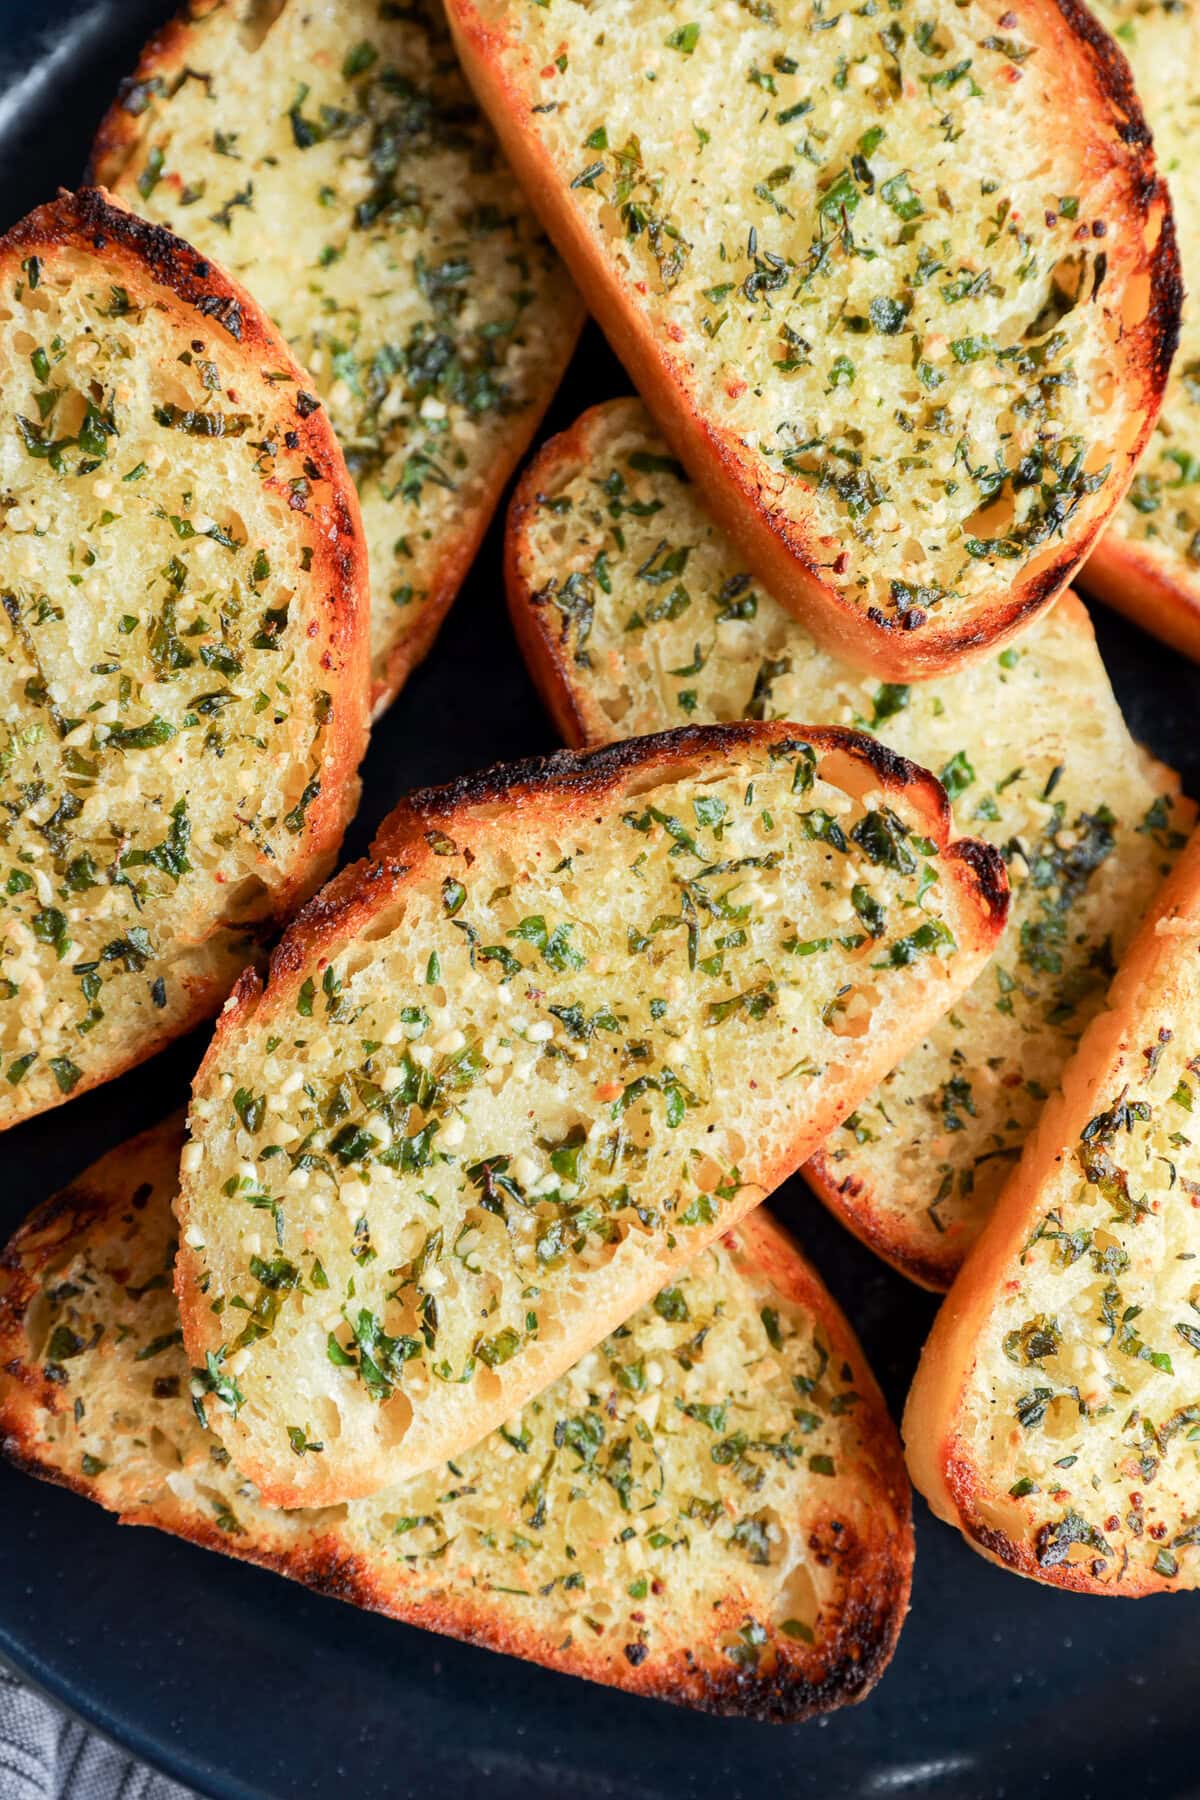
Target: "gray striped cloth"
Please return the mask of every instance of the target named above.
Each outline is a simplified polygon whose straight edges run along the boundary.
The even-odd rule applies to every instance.
[[[50,1702],[21,1685],[12,1675],[0,1667],[0,1800],[121,1800],[195,1800],[188,1791],[155,1772],[56,1709]]]

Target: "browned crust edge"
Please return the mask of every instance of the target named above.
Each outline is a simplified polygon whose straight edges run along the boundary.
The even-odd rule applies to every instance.
[[[1110,529],[1101,537],[1078,578],[1081,585],[1100,600],[1190,659],[1200,662],[1200,571],[1189,571],[1180,560]]]
[[[141,135],[140,114],[129,107],[129,101],[146,82],[185,63],[195,37],[193,26],[212,11],[217,11],[227,0],[185,0],[185,6],[146,40],[131,74],[121,79],[116,94],[102,118],[91,145],[85,169],[85,180],[88,184],[109,187],[121,172]]]
[[[365,548],[355,491],[324,408],[297,407],[289,432],[297,438],[296,458],[311,460],[330,492],[310,509],[316,526],[312,585],[323,648],[320,660],[335,699],[322,758],[321,790],[309,807],[297,842],[294,875],[277,890],[271,920],[284,920],[311,887],[313,866],[325,866],[336,851],[352,813],[356,790],[353,778],[366,746],[368,726],[366,701],[368,597]],[[223,330],[236,343],[245,366],[287,371],[301,396],[308,378],[251,296],[216,264],[176,236],[117,205],[104,189],[84,188],[35,209],[0,238],[0,263],[72,246],[120,262],[171,293],[209,329]]]
[[[558,356],[547,367],[528,404],[516,418],[510,420],[503,454],[495,457],[477,504],[464,514],[456,539],[443,539],[443,557],[413,629],[398,640],[389,653],[384,677],[375,683],[372,694],[372,718],[377,718],[392,704],[414,670],[430,652],[444,620],[476,558],[511,477],[525,455],[575,353],[587,315],[581,299],[573,297],[573,321]]]
[[[898,1230],[870,1204],[871,1186],[862,1176],[840,1176],[828,1150],[824,1146],[804,1164],[801,1172],[810,1189],[854,1237],[889,1266],[917,1286],[934,1293],[946,1292],[954,1279],[963,1257],[960,1250],[944,1256],[924,1253],[913,1235]],[[868,1205],[858,1204],[865,1193]]]
[[[552,159],[529,124],[530,96],[504,69],[505,30],[484,22],[475,0],[448,0],[448,18],[465,71],[531,201],[675,451],[701,487],[718,522],[769,589],[830,649],[889,678],[906,680],[931,675],[1002,645],[1065,587],[1123,496],[1157,416],[1179,329],[1182,283],[1169,194],[1155,171],[1150,137],[1123,54],[1076,0],[1038,0],[1036,10],[1064,58],[1073,55],[1079,102],[1108,118],[1114,141],[1111,163],[1123,166],[1129,208],[1137,217],[1128,241],[1145,246],[1136,265],[1150,280],[1147,314],[1123,335],[1127,353],[1126,382],[1141,389],[1141,421],[1134,440],[1119,453],[1128,461],[1124,479],[1114,482],[1106,507],[1052,560],[991,600],[975,603],[969,621],[953,627],[932,623],[916,633],[880,616],[875,620],[843,598],[822,576],[819,548],[800,525],[768,510],[757,486],[738,463],[726,438],[692,401],[678,359],[658,343],[654,329],[633,305],[559,178]]]
[[[323,642],[321,661],[334,696],[321,763],[321,790],[308,809],[297,839],[293,873],[275,892],[270,915],[245,929],[260,932],[284,921],[307,894],[336,853],[358,796],[355,774],[367,740],[367,661],[366,557],[355,493],[324,410],[296,411],[292,428],[298,442],[297,456],[311,459],[330,494],[315,505],[314,610]],[[164,288],[197,314],[198,328],[223,331],[237,343],[245,366],[288,370],[300,395],[307,379],[253,300],[210,261],[180,239],[117,206],[102,189],[85,188],[38,207],[0,238],[0,268],[71,246],[124,265],[132,277]],[[75,1088],[72,1098],[137,1065],[216,1009],[224,993],[223,983],[196,983],[195,999],[182,1022],[128,1049],[105,1073],[89,1076]],[[63,1101],[50,1098],[35,1111],[50,1110]]]
[[[1175,558],[1156,553],[1148,546],[1108,529],[1100,534],[1079,573],[1080,586],[1193,660],[1200,661],[1200,574],[1190,578]],[[1078,0],[1056,0],[1075,32],[1089,43],[1104,90],[1110,95],[1114,113],[1125,116],[1125,125],[1117,127],[1127,142],[1146,143],[1150,133],[1135,92],[1130,68],[1115,42]],[[1178,320],[1171,336],[1167,294],[1155,286],[1155,304],[1162,307],[1155,341],[1158,353],[1161,397],[1178,342]],[[1182,273],[1176,250],[1173,297],[1178,308],[1183,298]],[[1164,265],[1158,272],[1160,279],[1172,273]],[[1147,429],[1143,449],[1151,434]]]
[[[58,1389],[29,1367],[25,1357],[24,1312],[37,1290],[36,1276],[70,1242],[111,1227],[130,1203],[113,1175],[145,1153],[168,1163],[183,1145],[186,1124],[182,1109],[106,1153],[69,1184],[43,1201],[29,1214],[0,1251],[0,1428],[13,1429],[14,1402],[3,1386],[5,1379],[15,1381],[44,1411],[60,1411]],[[33,1441],[27,1420],[24,1435]]]
[[[412,791],[381,823],[368,857],[346,867],[301,910],[272,954],[266,987],[252,968],[245,971],[235,987],[193,1085],[198,1086],[223,1050],[222,1038],[276,988],[305,968],[331,941],[394,897],[402,881],[415,877],[433,854],[425,834],[444,830],[457,813],[503,805],[522,811],[541,805],[565,814],[579,811],[622,788],[633,776],[655,770],[662,781],[702,760],[715,764],[743,748],[806,744],[820,755],[843,754],[867,769],[885,793],[907,793],[927,814],[930,833],[947,862],[959,864],[980,911],[983,935],[998,937],[1008,916],[1009,890],[1002,856],[979,839],[950,839],[951,817],[946,793],[935,777],[870,736],[841,727],[810,728],[784,722],[741,722],[687,727],[582,751],[567,750],[470,773],[448,784]]]
[[[741,722],[692,726],[581,751],[565,750],[468,774],[448,784],[412,791],[381,823],[368,857],[345,867],[297,915],[271,957],[267,986],[251,968],[238,979],[195,1081],[197,1087],[223,1048],[220,1039],[265,997],[308,964],[335,937],[394,896],[401,882],[416,875],[432,853],[425,834],[443,829],[456,812],[505,804],[521,811],[548,803],[564,813],[579,811],[620,788],[634,775],[656,769],[664,781],[701,759],[716,763],[743,747],[806,744],[820,755],[843,754],[866,768],[885,793],[907,792],[928,815],[929,832],[947,861],[960,864],[981,913],[982,934],[997,939],[1007,919],[1009,892],[1003,859],[993,847],[976,839],[950,839],[950,805],[936,777],[867,735],[841,727],[810,728],[786,722]]]
[[[806,729],[789,724],[746,723],[692,727],[581,753],[562,751],[549,757],[490,770],[408,796],[382,824],[369,860],[348,867],[299,914],[272,956],[266,989],[255,971],[245,971],[230,996],[194,1081],[193,1094],[200,1094],[219,1067],[230,1041],[262,1006],[286,1008],[305,968],[326,966],[335,943],[356,936],[382,908],[397,901],[407,883],[424,876],[436,856],[439,837],[462,831],[487,832],[501,814],[509,830],[521,815],[536,807],[539,821],[573,820],[602,798],[621,790],[633,776],[652,773],[660,780],[725,761],[740,748],[809,745],[817,754],[843,757],[869,771],[870,782],[893,794],[904,791],[925,816],[927,829],[978,915],[978,934],[971,950],[987,952],[1004,928],[1009,896],[1003,860],[994,849],[971,840],[950,840],[950,810],[944,791],[936,779],[868,736],[837,728]],[[248,1445],[239,1450],[239,1464],[270,1504],[286,1507],[337,1503],[370,1490],[388,1477],[368,1477],[369,1462],[360,1458],[360,1474],[323,1487],[324,1471],[305,1476],[306,1486],[257,1460]],[[823,1110],[795,1140],[773,1147],[726,1216],[730,1227],[795,1170],[840,1118],[831,1094]],[[211,1344],[213,1320],[198,1291],[199,1257],[183,1242],[176,1260],[175,1287],[189,1357],[198,1364]],[[509,1410],[520,1404],[524,1391],[515,1385],[502,1404]],[[186,1195],[176,1205],[186,1229]]]
[[[574,353],[587,315],[582,299],[572,285],[565,331],[557,354],[549,360],[523,411],[510,419],[503,451],[492,460],[475,503],[463,513],[457,532],[440,539],[440,560],[412,629],[401,633],[387,654],[383,675],[371,683],[371,716],[376,720],[393,703],[411,674],[430,651],[443,622],[474,561],[509,480],[526,453]],[[228,0],[196,0],[146,41],[132,74],[123,80],[94,137],[88,163],[88,179],[108,186],[119,177],[141,138],[149,110],[137,113],[128,110],[128,100],[148,82],[186,66],[199,36],[194,23],[221,8]]]
[[[36,1105],[21,1111],[14,1110],[0,1122],[0,1132],[14,1129],[28,1120],[54,1110],[124,1075],[152,1058],[196,1027],[216,1014],[229,992],[228,981],[184,977],[181,984],[187,993],[190,1003],[174,1025],[151,1033],[136,1044],[129,1043],[124,1052],[109,1063],[104,1070],[84,1074],[69,1093],[51,1093]],[[248,957],[255,953],[248,947]]]
[[[582,412],[568,427],[545,442],[523,471],[513,492],[506,518],[503,558],[504,582],[509,615],[521,654],[554,727],[567,745],[575,750],[598,740],[600,734],[586,712],[566,660],[567,619],[556,642],[551,631],[542,590],[534,589],[527,572],[527,535],[539,511],[541,495],[574,470],[587,468],[591,460],[592,435],[601,431],[616,409],[633,411],[640,403],[630,397],[596,404]]]
[[[1144,1566],[1130,1575],[1125,1557],[1115,1579],[1099,1580],[1084,1563],[1040,1566],[1027,1539],[1018,1541],[985,1519],[983,1508],[1001,1500],[961,1430],[963,1398],[975,1366],[980,1338],[992,1317],[995,1302],[1040,1213],[1043,1177],[1065,1154],[1061,1145],[1072,1142],[1114,1057],[1128,1048],[1128,1015],[1184,935],[1200,932],[1200,830],[1196,830],[1143,920],[1110,989],[1105,1008],[1088,1027],[974,1246],[939,1312],[917,1368],[904,1412],[903,1433],[910,1476],[937,1516],[958,1529],[984,1556],[1044,1585],[1117,1598],[1182,1590]]]
[[[988,1560],[1028,1580],[1074,1593],[1110,1598],[1137,1599],[1147,1595],[1182,1591],[1165,1580],[1156,1579],[1150,1570],[1130,1572],[1126,1555],[1118,1578],[1106,1581],[1091,1575],[1088,1564],[1065,1561],[1048,1570],[1040,1565],[1028,1542],[1019,1542],[998,1528],[987,1523],[981,1509],[990,1497],[989,1484],[981,1478],[971,1457],[956,1434],[947,1437],[942,1453],[945,1487],[957,1514],[951,1520],[975,1549]]]
[[[812,1554],[839,1565],[844,1588],[829,1639],[813,1646],[776,1636],[774,1670],[764,1676],[701,1660],[686,1646],[654,1651],[641,1664],[511,1626],[487,1613],[487,1599],[438,1598],[406,1603],[403,1582],[387,1581],[331,1528],[307,1551],[243,1545],[213,1525],[150,1504],[119,1513],[121,1523],[149,1525],[222,1554],[272,1570],[312,1590],[458,1639],[641,1695],[720,1714],[788,1724],[862,1700],[878,1680],[894,1652],[910,1599],[914,1550],[910,1491],[897,1432],[861,1349],[844,1316],[795,1242],[761,1211],[730,1233],[730,1243],[781,1295],[822,1322],[835,1357],[851,1361],[868,1426],[862,1460],[880,1484],[888,1505],[873,1512],[868,1536],[847,1527],[834,1506],[808,1530]],[[23,1320],[43,1266],[75,1239],[112,1228],[129,1207],[123,1190],[105,1178],[142,1149],[171,1159],[184,1140],[178,1115],[140,1135],[35,1210],[0,1253],[0,1452],[19,1470],[102,1504],[95,1480],[71,1475],[48,1459],[39,1442],[39,1414],[60,1409],[58,1390],[27,1362]],[[715,1608],[709,1641],[743,1623],[745,1607],[735,1595]]]
[[[990,930],[997,935],[1007,919],[1009,892],[1003,858],[990,844],[972,838],[951,838],[951,813],[945,790],[933,775],[869,735],[838,726],[809,727],[788,722],[745,722],[684,727],[583,751],[565,750],[467,775],[442,786],[415,790],[402,800],[381,826],[372,849],[375,857],[400,855],[435,823],[449,819],[460,810],[503,803],[529,804],[556,797],[578,806],[619,790],[632,776],[659,767],[663,781],[695,760],[717,763],[745,748],[806,744],[821,756],[842,755],[865,768],[886,794],[905,793],[929,815],[933,837],[945,861],[961,864]]]

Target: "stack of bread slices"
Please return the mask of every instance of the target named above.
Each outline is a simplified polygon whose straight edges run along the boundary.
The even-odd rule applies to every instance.
[[[863,1697],[895,1650],[914,1573],[910,1481],[985,1554],[1042,1582],[1118,1595],[1200,1585],[1200,1497],[1191,1360],[1200,1354],[1200,842],[1178,778],[1129,736],[1073,577],[1188,655],[1200,649],[1200,368],[1181,291],[1200,216],[1183,142],[1200,7],[963,0],[952,8],[623,3],[196,1],[152,40],[99,128],[87,187],[49,202],[0,238],[0,626],[8,669],[0,776],[0,1126],[57,1106],[217,1014],[186,1109],[100,1160],[21,1225],[0,1259],[0,1442],[10,1459],[117,1512],[412,1622],[632,1691],[726,1713],[792,1721]],[[515,638],[567,749],[403,798],[363,859],[333,874],[371,724],[430,647],[573,352],[587,305],[636,384],[540,445],[509,507],[503,573]],[[895,1270],[947,1296],[917,1373],[901,1440],[849,1323],[768,1204],[799,1168],[819,1199]]]

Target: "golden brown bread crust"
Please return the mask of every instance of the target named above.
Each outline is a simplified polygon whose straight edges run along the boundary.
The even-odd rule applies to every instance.
[[[104,114],[91,145],[85,172],[87,182],[110,188],[142,135],[139,121],[145,106],[146,85],[187,63],[187,52],[194,42],[193,26],[222,4],[222,0],[186,0],[185,6],[145,41],[132,74],[121,79],[115,97]]]
[[[296,390],[288,444],[312,466],[313,493],[304,506],[317,528],[312,570],[313,617],[309,636],[320,638],[320,661],[332,700],[324,742],[320,790],[305,812],[291,873],[275,888],[270,913],[246,929],[251,937],[264,935],[285,922],[330,865],[358,801],[357,771],[367,740],[368,637],[366,556],[355,492],[325,413],[305,390],[305,376],[253,299],[214,264],[172,233],[145,222],[116,204],[103,189],[83,188],[37,208],[0,238],[0,276],[32,257],[51,260],[56,249],[75,247],[100,256],[134,288],[151,283],[167,290],[182,307],[193,309],[206,328],[218,327],[233,343],[248,367],[278,370]],[[88,1071],[70,1091],[47,1099],[50,1107],[134,1067],[216,1010],[228,989],[232,971],[254,951],[250,942],[239,953],[231,940],[223,952],[210,935],[211,955],[201,945],[181,962],[179,980],[191,1003],[166,1026],[127,1046],[105,1071]],[[263,485],[287,491],[281,476]]]
[[[659,427],[703,493],[715,519],[763,583],[827,648],[892,680],[926,677],[1001,646],[1066,587],[1122,498],[1158,414],[1179,333],[1182,277],[1168,190],[1154,169],[1151,137],[1126,62],[1117,45],[1078,0],[1037,0],[1035,11],[1055,54],[1074,73],[1079,105],[1103,113],[1112,132],[1111,176],[1123,190],[1137,226],[1128,236],[1140,247],[1128,283],[1147,303],[1145,313],[1127,328],[1128,382],[1140,388],[1140,421],[1134,442],[1120,446],[1127,470],[1087,529],[973,610],[967,622],[952,627],[929,621],[917,632],[873,609],[868,615],[848,602],[820,572],[828,560],[811,534],[770,506],[731,442],[696,405],[689,392],[681,359],[662,346],[646,317],[633,305],[530,123],[531,97],[502,68],[505,33],[484,20],[475,0],[449,0],[448,17],[464,69],[536,211],[588,299],[590,309],[621,356]]]
[[[844,728],[746,722],[688,727],[580,752],[568,750],[471,773],[447,784],[412,791],[382,822],[368,857],[344,868],[303,908],[272,955],[266,989],[254,970],[246,970],[231,995],[195,1081],[220,1058],[220,1040],[245,1012],[311,962],[334,937],[351,931],[435,854],[425,835],[436,826],[442,830],[460,810],[504,805],[509,816],[553,804],[559,817],[582,813],[599,797],[619,789],[632,774],[651,769],[667,780],[671,763],[687,766],[702,758],[715,761],[742,745],[794,742],[798,731],[818,755],[842,754],[861,766],[885,793],[916,796],[941,855],[964,868],[991,937],[999,937],[1007,916],[1009,893],[1004,861],[992,847],[976,839],[950,840],[950,809],[943,787],[932,775],[869,736]]]
[[[883,1493],[866,1535],[831,1509],[808,1532],[811,1556],[838,1567],[844,1584],[837,1624],[818,1644],[781,1636],[770,1674],[715,1663],[683,1642],[637,1662],[578,1637],[568,1643],[515,1626],[482,1594],[447,1591],[423,1598],[409,1591],[420,1582],[398,1557],[381,1564],[354,1550],[336,1523],[297,1544],[258,1528],[233,1537],[175,1500],[166,1488],[157,1500],[120,1510],[121,1523],[150,1525],[213,1550],[274,1570],[315,1592],[574,1675],[708,1712],[790,1723],[864,1698],[889,1663],[908,1607],[913,1558],[910,1492],[898,1441],[883,1399],[847,1321],[793,1240],[761,1209],[729,1236],[730,1247],[786,1300],[819,1319],[833,1359],[854,1365],[859,1419],[869,1417],[870,1468]],[[49,1270],[85,1240],[99,1242],[127,1231],[138,1206],[167,1204],[162,1170],[174,1167],[185,1134],[178,1114],[116,1150],[32,1214],[0,1254],[0,1453],[25,1472],[105,1504],[96,1478],[70,1473],[45,1440],[43,1422],[67,1404],[60,1387],[29,1361],[24,1316]],[[741,1625],[745,1610],[727,1596],[713,1614],[709,1643]]]
[[[187,994],[188,1005],[176,1014],[176,1022],[138,1040],[127,1038],[125,1049],[102,1070],[84,1073],[71,1092],[49,1100],[38,1112],[51,1110],[126,1074],[156,1056],[179,1038],[215,1015],[226,998],[242,965],[262,954],[254,940],[247,939],[244,944],[244,955],[213,948],[210,955],[204,946],[191,957],[196,966],[193,973],[181,973],[177,965],[172,968],[173,981]],[[0,1131],[22,1123],[22,1118],[0,1122]]]
[[[859,1175],[838,1176],[837,1167],[826,1150],[821,1148],[805,1163],[802,1173],[812,1190],[841,1223],[863,1245],[907,1279],[933,1293],[945,1293],[957,1274],[956,1252],[942,1253],[937,1246],[933,1254],[925,1256],[912,1239],[897,1232],[890,1220],[883,1218],[872,1204],[871,1185]]]
[[[1194,445],[1197,420],[1195,385],[1197,338],[1195,307],[1186,305],[1179,347],[1158,426],[1141,465],[1128,501],[1096,546],[1079,577],[1082,586],[1183,654],[1200,661],[1200,568],[1190,543],[1195,527],[1193,474],[1188,471],[1188,447]],[[1110,0],[1098,15],[1125,45],[1155,138],[1159,163],[1169,173],[1187,288],[1193,300],[1198,274],[1193,258],[1200,254],[1197,206],[1200,195],[1189,153],[1196,107],[1200,14],[1191,0],[1152,8]]]
[[[546,839],[587,817],[597,802],[626,790],[637,777],[662,783],[709,766],[716,770],[740,748],[809,745],[819,759],[834,759],[847,786],[905,795],[974,914],[963,952],[987,954],[1004,928],[1010,895],[1003,860],[992,847],[971,839],[951,839],[950,806],[937,779],[870,737],[849,730],[755,723],[691,727],[581,753],[569,752],[473,774],[441,788],[418,791],[401,802],[380,828],[369,858],[348,867],[301,911],[272,956],[266,987],[253,969],[245,971],[230,996],[193,1084],[193,1099],[204,1098],[247,1027],[270,1016],[291,1017],[305,973],[326,968],[341,946],[368,932],[374,919],[439,865],[439,846],[451,837],[468,863],[495,831],[510,839],[531,816]],[[849,1109],[838,1088],[809,1103],[796,1139],[756,1149],[741,1190],[724,1205],[722,1220],[732,1226],[797,1168]],[[237,1448],[238,1463],[270,1504],[285,1507],[339,1502],[376,1489],[389,1476],[356,1474],[352,1483],[309,1463],[286,1470],[259,1462],[249,1440]],[[183,1234],[175,1266],[175,1286],[189,1358],[197,1366],[215,1346],[220,1327],[200,1287],[203,1258],[186,1241],[191,1216],[185,1194],[177,1207]],[[448,1442],[438,1455],[464,1450],[532,1395],[549,1377],[524,1371],[486,1412],[477,1399],[472,1434]],[[647,1292],[633,1295],[625,1311],[647,1298],[666,1275],[649,1270]],[[604,1316],[590,1341],[620,1321]]]
[[[313,591],[320,594],[320,619],[309,632],[322,638],[321,664],[333,694],[321,791],[306,809],[294,874],[279,890],[272,920],[281,923],[312,887],[312,869],[328,866],[357,807],[356,772],[367,742],[367,571],[357,500],[338,445],[322,408],[307,405],[306,377],[251,296],[212,262],[172,233],[117,206],[102,188],[82,188],[34,210],[0,239],[0,271],[31,256],[75,243],[127,268],[131,279],[148,276],[207,321],[213,321],[236,343],[248,363],[283,371],[296,383],[293,433],[297,449],[311,460],[328,495],[309,502],[321,545],[313,559]],[[286,482],[265,483],[283,493]]]
[[[1100,538],[1079,576],[1081,586],[1180,653],[1200,662],[1200,575],[1189,579],[1178,559],[1166,554],[1156,554],[1152,546],[1110,530]]]
[[[907,1462],[913,1481],[938,1517],[953,1525],[986,1557],[1030,1579],[1079,1592],[1130,1597],[1175,1590],[1177,1583],[1148,1564],[1124,1564],[1115,1576],[1087,1560],[1039,1561],[1036,1538],[1015,1537],[996,1524],[998,1503],[1004,1498],[974,1452],[962,1425],[965,1399],[997,1299],[1014,1284],[1014,1273],[1046,1206],[1041,1183],[1068,1158],[1113,1059],[1130,1047],[1133,1027],[1129,1015],[1160,960],[1182,934],[1192,939],[1200,925],[1200,834],[1196,833],[1161,889],[1119,969],[1104,1010],[1089,1027],[998,1202],[938,1314],[913,1381],[902,1420]]]
[[[744,747],[794,741],[798,727],[789,723],[743,722],[689,726],[580,752],[570,749],[466,775],[448,784],[415,790],[403,798],[380,827],[372,854],[402,854],[402,846],[422,839],[432,820],[445,820],[461,808],[501,803],[521,807],[557,794],[573,802],[572,810],[618,788],[641,769],[685,765],[696,758],[717,759]],[[933,775],[869,735],[838,726],[799,727],[817,755],[841,754],[863,767],[871,782],[889,794],[906,793],[928,811],[930,826],[940,850],[972,871],[980,902],[987,916],[1001,929],[1007,913],[1008,886],[1001,856],[990,847],[975,839],[950,840],[951,814],[945,791]]]
[[[372,682],[371,715],[377,719],[396,697],[415,668],[425,659],[477,554],[508,481],[526,453],[575,349],[586,315],[582,300],[572,289],[573,321],[560,354],[549,361],[530,403],[509,420],[504,454],[493,459],[477,503],[464,510],[456,534],[442,534],[437,572],[414,625],[397,639],[388,657],[384,675]],[[116,96],[102,120],[91,147],[87,171],[89,180],[114,189],[143,135],[147,113],[138,107],[138,97],[152,83],[177,79],[199,45],[195,24],[217,9],[225,0],[192,0],[145,43],[133,73],[122,80]]]
[[[556,731],[572,750],[607,739],[610,730],[583,708],[588,697],[572,679],[565,649],[568,623],[565,618],[558,642],[541,626],[537,615],[545,602],[526,577],[525,561],[529,531],[538,513],[540,494],[554,491],[562,473],[588,466],[593,438],[613,403],[601,402],[583,411],[572,423],[540,446],[534,458],[524,469],[513,491],[506,518],[503,560],[505,591],[510,619],[523,658]]]

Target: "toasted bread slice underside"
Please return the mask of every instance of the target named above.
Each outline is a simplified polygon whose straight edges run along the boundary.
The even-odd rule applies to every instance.
[[[367,724],[366,560],[355,497],[332,432],[278,334],[241,289],[181,241],[86,190],[37,210],[0,240],[0,641],[4,645],[3,910],[0,950],[0,1125],[47,1107],[138,1060],[214,1006],[221,994],[196,971],[244,961],[243,934],[286,918],[327,872],[354,804]]]
[[[181,1187],[178,1288],[189,1355],[237,1384],[215,1421],[240,1466],[275,1505],[346,1499],[423,1470],[467,1447],[550,1382],[792,1171],[975,975],[1002,927],[1008,898],[1000,857],[972,839],[950,840],[943,793],[927,774],[855,733],[753,724],[682,731],[593,753],[513,766],[409,797],[383,826],[371,861],[344,872],[300,917],[274,955],[267,991],[249,974],[234,993],[195,1082]],[[327,1447],[321,1458],[295,1458],[287,1428],[310,1425]],[[278,1295],[260,1271],[279,1258],[290,1271]],[[264,1337],[251,1314],[264,1306],[276,1316]]]
[[[655,1300],[502,1428],[456,1462],[341,1510],[282,1513],[265,1508],[204,1423],[208,1399],[194,1400],[170,1284],[181,1121],[173,1121],[114,1151],[30,1218],[0,1259],[0,1444],[21,1467],[81,1492],[118,1514],[280,1571],[322,1592],[568,1672],[709,1710],[789,1721],[863,1697],[888,1663],[907,1605],[913,1554],[908,1488],[895,1430],[858,1345],[835,1303],[791,1240],[762,1211],[707,1248]],[[320,1446],[302,1433],[296,1454],[319,1457]]]
[[[1001,644],[1064,586],[1119,501],[1157,412],[1178,327],[1180,275],[1165,190],[1155,176],[1149,136],[1120,51],[1076,0],[1029,0],[1015,24],[1001,0],[973,0],[927,19],[909,2],[829,17],[796,0],[733,9],[705,0],[675,25],[647,0],[616,8],[450,0],[448,12],[465,68],[526,188],[663,429],[749,565],[828,648],[892,678],[933,673]]]
[[[599,743],[661,729],[677,721],[815,717],[875,731],[883,743],[939,773],[952,797],[958,826],[990,839],[1006,856],[1013,885],[1012,919],[994,962],[806,1166],[806,1177],[849,1227],[902,1272],[932,1287],[948,1287],[1081,1032],[1103,999],[1105,982],[1195,815],[1173,772],[1138,753],[1117,708],[1083,607],[1069,594],[1012,647],[953,676],[914,686],[882,685],[829,655],[748,575],[727,538],[715,527],[637,401],[597,406],[544,448],[523,477],[510,513],[505,573],[515,629],[547,705],[568,742]]]
[[[1185,300],[1181,334],[1159,421],[1140,462],[1128,494],[1089,559],[1080,581],[1104,600],[1191,657],[1200,660],[1200,309]],[[1099,0],[1096,10],[1101,22],[1117,32],[1130,61],[1155,139],[1158,161],[1171,193],[1186,291],[1193,294],[1200,281],[1200,179],[1191,141],[1200,95],[1200,6],[1193,0],[1144,7],[1133,0]]]
[[[258,0],[206,0],[152,38],[97,135],[92,168],[127,205],[179,232],[242,279],[286,336],[329,412],[357,485],[370,555],[372,672],[375,705],[386,705],[427,650],[477,550],[492,511],[567,363],[582,321],[582,304],[517,187],[461,75],[438,0],[393,9],[358,0],[315,6],[296,0],[266,10]]]
[[[1196,1379],[1200,1342],[1200,1130],[1200,835],[1193,838],[1124,961],[1104,1012],[1093,1022],[940,1315],[924,1352],[906,1412],[905,1433],[912,1476],[935,1510],[985,1553],[1030,1577],[1077,1590],[1133,1595],[1200,1584],[1200,1481],[1193,1444],[1200,1426]]]

